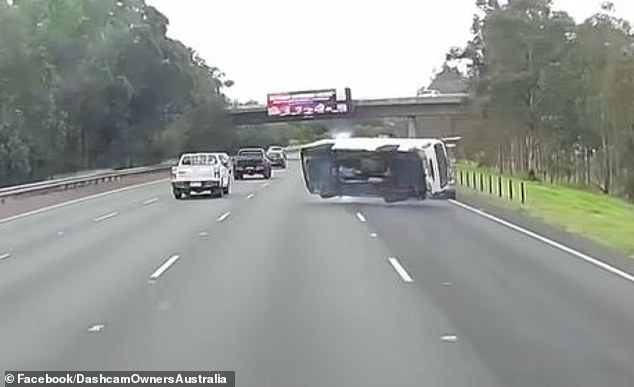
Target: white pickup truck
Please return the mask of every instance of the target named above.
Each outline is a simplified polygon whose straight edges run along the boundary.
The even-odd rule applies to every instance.
[[[174,197],[178,199],[186,198],[193,193],[199,194],[208,192],[210,194],[217,197],[221,197],[230,192],[230,175],[229,170],[223,163],[219,154],[213,153],[186,153],[181,156],[177,166],[173,167],[171,173],[171,181]]]

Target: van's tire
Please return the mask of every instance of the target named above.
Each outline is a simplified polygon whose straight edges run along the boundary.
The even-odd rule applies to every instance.
[[[272,173],[270,169],[269,171],[264,174],[264,178],[268,180],[269,179],[271,179]]]
[[[234,175],[234,179],[237,180],[242,180],[243,178],[244,177],[240,174],[236,173]]]
[[[177,189],[173,189],[173,195],[176,200],[181,200],[182,198],[181,194],[182,195],[181,191]]]

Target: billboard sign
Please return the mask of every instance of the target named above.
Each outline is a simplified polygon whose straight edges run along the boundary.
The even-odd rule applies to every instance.
[[[345,101],[337,101],[337,94],[335,89],[328,89],[324,90],[317,90],[277,93],[267,95],[267,115],[270,117],[311,117],[340,115],[348,113],[348,103]]]

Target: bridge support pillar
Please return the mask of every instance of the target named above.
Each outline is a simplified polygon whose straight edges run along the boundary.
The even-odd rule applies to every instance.
[[[408,128],[407,137],[409,138],[413,138],[417,137],[417,121],[415,116],[409,116],[408,119]]]

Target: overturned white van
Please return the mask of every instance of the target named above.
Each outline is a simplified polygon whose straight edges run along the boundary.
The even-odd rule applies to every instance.
[[[323,199],[339,196],[366,197],[381,197],[387,202],[394,202],[412,199],[422,200],[428,198],[455,198],[455,185],[444,142],[440,139],[412,138],[345,138],[323,140],[303,146],[301,150],[301,164],[306,187],[310,193],[320,195]]]

